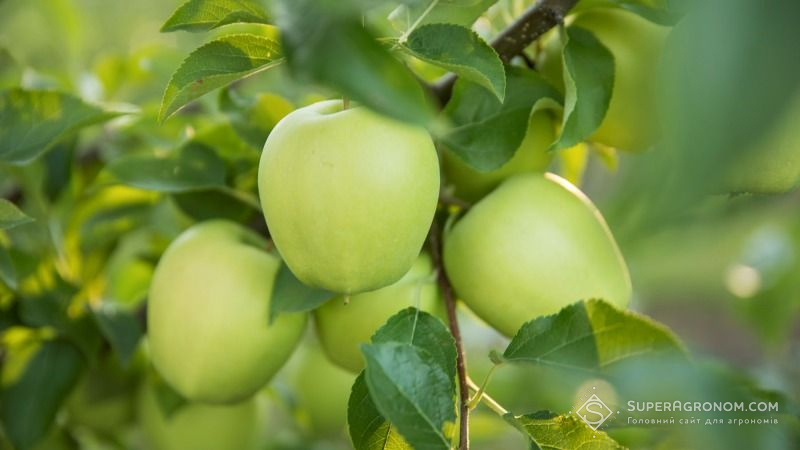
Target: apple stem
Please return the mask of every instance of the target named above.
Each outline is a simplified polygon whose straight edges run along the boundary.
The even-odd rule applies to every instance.
[[[500,403],[484,392],[480,396],[479,400],[484,402],[487,406],[501,416],[504,416],[510,412],[503,407]],[[477,386],[472,380],[468,378],[467,381],[471,390],[478,392],[482,389]]]
[[[350,293],[343,296],[343,303],[345,306],[349,305],[351,297]]]
[[[342,102],[343,110],[345,110],[349,109],[350,105],[350,101],[349,97],[345,96],[342,97]]]
[[[457,354],[457,370],[459,383],[459,391],[460,429],[458,450],[469,450],[469,405],[470,399],[469,388],[467,379],[466,360],[462,339],[456,313],[456,303],[453,289],[445,270],[442,258],[441,230],[438,221],[434,219],[429,234],[429,242],[432,258],[437,270],[437,280],[442,293],[446,308],[449,328],[455,342]]]
[[[469,404],[470,409],[474,409],[481,402],[482,398],[485,394],[485,390],[489,383],[494,372],[498,366],[494,364],[486,376],[483,382],[477,390],[475,394],[470,401]],[[474,389],[475,383],[470,379],[472,378],[466,377],[469,379],[467,381],[473,391]]]

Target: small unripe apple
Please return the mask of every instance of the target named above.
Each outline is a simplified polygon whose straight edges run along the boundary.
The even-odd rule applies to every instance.
[[[259,168],[259,192],[266,220],[276,246],[293,273],[306,284],[340,293],[351,294],[378,289],[397,281],[409,270],[424,243],[437,203],[439,188],[438,158],[430,136],[426,130],[381,116],[363,107],[342,110],[342,101],[320,102],[290,113],[272,130],[265,144]]]
[[[651,22],[634,13],[618,8],[597,7],[578,13],[570,26],[577,26],[590,31],[613,54],[615,66],[613,92],[607,112],[600,126],[591,137],[593,141],[622,150],[635,151],[646,149],[657,139],[658,125],[656,100],[657,66],[669,29]],[[556,85],[563,87],[563,71],[560,39],[558,33],[552,33],[545,47],[540,64],[543,75]]]
[[[505,179],[517,173],[534,172],[544,172],[551,160],[552,154],[547,151],[555,138],[555,126],[549,112],[538,112],[531,117],[526,134],[523,141],[512,158],[498,169],[488,172],[482,172],[475,170],[449,151],[443,152],[443,170],[445,178],[448,184],[454,187],[456,197],[471,202],[477,201],[493,189]]]
[[[601,298],[624,308],[630,300],[631,286],[627,268],[611,232],[597,209],[581,191],[560,177],[548,173],[519,175],[512,177],[468,211],[445,237],[444,256],[445,267],[457,294],[471,310],[493,327],[507,336],[513,336],[524,323],[539,316],[558,312],[562,307],[583,299]]]
[[[255,450],[262,445],[265,409],[260,404],[257,396],[238,403],[227,405],[213,405],[191,402],[180,406],[177,410],[167,415],[158,402],[154,388],[147,383],[140,391],[138,401],[140,421],[145,437],[152,450]]]
[[[757,141],[752,150],[743,153],[741,159],[734,164],[727,177],[725,185],[728,192],[741,193],[760,193],[771,194],[787,192],[798,186],[800,179],[800,131],[797,127],[800,122],[800,95],[795,94],[795,98],[789,106],[786,112],[761,139]]]
[[[258,235],[235,223],[221,220],[201,223],[182,233],[169,247],[157,265],[150,290],[148,309],[148,333],[153,364],[170,385],[189,400],[213,403],[226,403],[240,401],[254,394],[284,365],[303,333],[307,319],[307,314],[281,314],[270,325],[268,314],[274,280],[280,264],[279,258],[265,251],[266,243]]]
[[[355,380],[355,375],[331,363],[319,347],[315,345],[307,345],[299,352],[297,364],[292,367],[290,381],[300,416],[307,419],[313,434],[319,436],[341,436],[345,435],[348,402],[352,386]]]
[[[365,364],[360,348],[361,344],[370,342],[372,335],[392,316],[401,310],[412,306],[434,314],[441,303],[435,277],[435,273],[430,257],[423,253],[405,275],[393,284],[378,290],[351,296],[347,303],[341,295],[328,301],[314,312],[317,334],[322,346],[331,361],[340,366],[355,373],[363,369]]]

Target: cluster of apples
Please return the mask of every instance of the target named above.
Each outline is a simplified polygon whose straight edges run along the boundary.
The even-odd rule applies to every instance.
[[[359,347],[393,314],[409,305],[440,315],[441,302],[432,259],[423,249],[437,206],[442,172],[457,194],[477,203],[445,233],[443,257],[446,271],[459,299],[479,317],[506,336],[512,336],[524,322],[585,298],[602,298],[623,307],[630,301],[631,285],[626,264],[602,215],[579,189],[554,174],[544,173],[549,160],[547,149],[555,136],[556,126],[549,115],[534,115],[521,148],[510,162],[493,173],[478,173],[445,152],[441,171],[436,149],[427,130],[383,117],[362,107],[344,108],[341,101],[325,101],[293,111],[274,128],[266,142],[259,168],[260,199],[275,248],[254,232],[229,221],[210,221],[193,226],[171,244],[157,266],[149,295],[148,332],[152,363],[163,378],[203,414],[231,415],[238,424],[251,424],[253,395],[269,382],[288,359],[303,336],[309,316],[305,313],[281,314],[270,324],[268,316],[274,281],[282,262],[305,284],[337,294],[313,313],[317,337],[329,361],[355,374],[365,366]],[[649,145],[657,132],[650,124],[653,66],[668,31],[626,11],[604,9],[582,13],[574,22],[594,32],[616,57],[617,75],[609,111],[592,140],[625,150],[639,150]],[[540,69],[557,85],[561,83],[561,63],[556,44],[546,44]],[[214,440],[217,449],[243,448],[241,426],[228,445]],[[163,435],[173,426],[160,417],[150,428]],[[155,404],[149,397],[145,402],[155,415]],[[162,450],[184,447],[163,443]]]

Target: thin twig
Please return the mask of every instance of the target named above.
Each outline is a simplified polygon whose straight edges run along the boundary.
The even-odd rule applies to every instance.
[[[499,34],[492,42],[492,46],[496,51],[503,62],[507,63],[514,57],[521,54],[526,47],[552,28],[561,23],[569,10],[576,4],[578,0],[541,0],[531,7],[513,23]],[[442,105],[446,104],[452,94],[452,89],[456,79],[455,74],[448,74],[441,78],[430,87],[432,91]]]
[[[433,261],[437,269],[437,280],[443,296],[445,303],[450,331],[455,340],[457,355],[457,369],[459,384],[459,403],[460,417],[459,450],[469,450],[469,390],[467,382],[466,360],[459,326],[456,314],[456,302],[452,286],[445,271],[442,256],[441,229],[437,220],[434,220],[429,233],[429,242]]]

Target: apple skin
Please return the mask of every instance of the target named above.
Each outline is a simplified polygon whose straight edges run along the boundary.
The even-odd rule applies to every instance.
[[[351,296],[348,303],[340,296],[331,299],[317,309],[314,313],[317,334],[323,349],[331,361],[341,367],[354,373],[361,371],[365,365],[360,346],[364,343],[369,343],[372,336],[389,318],[401,310],[413,306],[434,314],[440,313],[441,299],[434,275],[434,269],[430,257],[423,252],[419,257],[409,271],[396,283],[378,290]]]
[[[538,112],[532,116],[524,139],[512,158],[498,169],[488,172],[481,172],[474,169],[465,163],[457,156],[448,151],[444,152],[442,162],[444,177],[448,184],[453,186],[455,196],[466,201],[475,202],[484,196],[507,178],[518,173],[533,172],[544,172],[552,158],[552,154],[547,151],[555,138],[555,125],[552,118],[548,112]]]
[[[331,363],[317,345],[308,345],[299,352],[297,364],[292,367],[290,382],[298,408],[302,415],[307,418],[313,434],[317,436],[344,436],[346,427],[347,407],[350,394],[355,379],[355,375]]]
[[[227,405],[213,405],[198,403],[187,403],[174,412],[170,417],[166,417],[157,401],[153,387],[146,383],[140,391],[138,401],[140,421],[146,440],[153,450],[256,450],[262,442],[264,435],[262,428],[265,424],[265,410],[256,396],[238,403]]]
[[[800,94],[795,94],[795,98],[791,102],[786,112],[754,147],[751,151],[743,153],[741,159],[733,165],[725,181],[726,191],[734,193],[746,193],[775,194],[787,192],[797,187],[800,181],[800,130],[796,127],[800,120]]]
[[[291,270],[305,284],[338,293],[351,294],[378,289],[397,281],[409,270],[424,243],[437,204],[440,178],[437,154],[430,136],[424,129],[394,121],[360,107],[343,110],[341,100],[320,102],[291,112],[272,130],[265,144],[259,168],[259,192],[266,220],[276,246]]]
[[[631,293],[631,285],[627,268],[615,241],[600,213],[583,193],[561,177],[548,173],[518,175],[509,179],[470,210],[445,237],[444,265],[456,292],[468,307],[491,326],[507,336],[513,336],[524,323],[536,317],[555,313],[565,306],[584,299],[601,298],[623,308],[628,304]]]
[[[577,14],[571,26],[577,26],[593,32],[597,39],[609,49],[615,60],[615,75],[612,96],[606,115],[600,126],[589,139],[621,150],[632,151],[641,151],[651,146],[657,138],[658,126],[656,98],[658,62],[670,28],[655,24],[633,13],[617,8],[593,8]],[[549,81],[563,90],[563,71],[560,39],[557,33],[552,33],[545,46],[540,63],[542,73]]]
[[[233,222],[219,220],[201,223],[185,231],[171,244],[157,265],[150,290],[148,310],[148,333],[153,364],[168,383],[187,399],[212,403],[227,403],[240,401],[252,395],[272,378],[288,359],[304,332],[308,314],[282,314],[270,325],[267,318],[273,284],[280,262],[277,257],[266,252],[266,243],[258,235]]]

